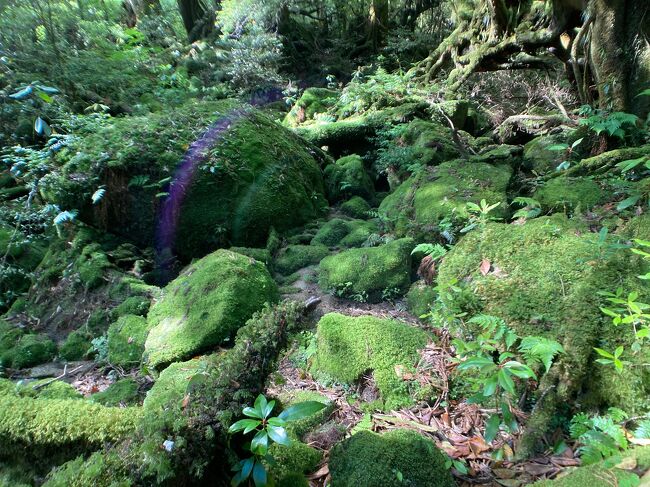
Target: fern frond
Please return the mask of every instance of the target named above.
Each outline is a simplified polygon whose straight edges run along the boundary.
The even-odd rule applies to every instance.
[[[519,349],[522,353],[527,363],[542,363],[544,366],[547,373],[553,363],[552,362],[556,355],[564,352],[563,347],[557,342],[548,338],[532,336],[528,336],[522,339]]]

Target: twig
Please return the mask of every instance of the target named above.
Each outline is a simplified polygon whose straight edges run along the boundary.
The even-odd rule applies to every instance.
[[[65,377],[70,374],[72,374],[82,368],[83,368],[84,364],[80,365],[74,369],[69,372],[67,370],[67,364],[65,364],[63,373],[62,374],[47,381],[33,386],[33,390],[37,390]]]

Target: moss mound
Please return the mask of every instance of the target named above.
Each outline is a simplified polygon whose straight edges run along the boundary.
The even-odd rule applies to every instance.
[[[373,302],[380,301],[388,296],[395,297],[406,292],[410,284],[411,257],[410,253],[415,245],[413,240],[408,238],[394,241],[379,247],[369,248],[351,249],[325,258],[321,261],[319,269],[320,275],[319,284],[323,289],[334,292],[342,296]]]
[[[121,379],[112,384],[105,390],[94,394],[90,396],[90,400],[99,404],[106,406],[118,406],[133,405],[138,402],[138,383],[132,379]]]
[[[544,423],[552,417],[559,401],[572,401],[579,392],[583,395],[581,403],[596,406],[618,406],[630,411],[644,410],[649,404],[650,381],[647,375],[633,372],[634,367],[627,367],[623,377],[614,378],[614,372],[593,363],[595,346],[612,351],[619,345],[629,346],[629,336],[617,330],[598,308],[605,303],[599,293],[622,287],[626,292],[643,289],[636,275],[646,266],[626,249],[603,257],[598,246],[598,235],[589,232],[561,214],[531,220],[523,225],[490,224],[482,231],[473,231],[462,239],[444,258],[439,270],[438,283],[447,283],[454,279],[468,287],[477,298],[474,302],[463,303],[463,293],[454,295],[448,304],[472,313],[483,312],[503,318],[521,336],[531,335],[552,337],[563,345],[566,352],[540,385],[540,390],[548,389],[554,391],[546,396],[549,417],[539,423]],[[492,269],[484,276],[479,268],[483,260],[489,261]],[[533,418],[530,424],[544,428]],[[541,415],[544,408],[540,405],[536,410]]]
[[[57,346],[50,338],[44,335],[26,334],[21,336],[15,341],[13,346],[3,355],[3,363],[5,366],[12,367],[17,369],[35,366],[53,360],[57,353]],[[9,332],[10,336],[13,333]]]
[[[368,217],[368,213],[371,211],[371,207],[369,203],[360,196],[355,196],[341,204],[340,209],[342,213],[353,218],[358,219],[364,219]]]
[[[468,214],[466,206],[468,202],[478,203],[484,198],[488,204],[502,203],[489,216],[503,218],[507,216],[507,198],[506,191],[513,171],[510,165],[494,165],[478,161],[455,160],[443,163],[417,176],[413,176],[403,183],[391,194],[383,200],[379,208],[380,215],[391,222],[397,233],[401,235],[412,233],[433,238],[439,231],[439,222],[446,220],[459,226],[467,220]]]
[[[144,317],[135,315],[124,315],[118,319],[115,323],[111,324],[108,330],[108,358],[110,363],[124,367],[132,367],[139,364],[145,349],[145,343],[149,330],[148,322]]]
[[[371,371],[386,409],[398,408],[411,403],[407,385],[397,374],[396,366],[401,366],[407,369],[414,367],[419,357],[418,350],[423,348],[429,339],[427,333],[420,329],[395,321],[366,316],[354,318],[335,313],[331,313],[324,316],[319,322],[317,330],[317,350],[312,370],[325,375],[330,378],[343,383],[352,384]]]
[[[384,487],[399,487],[406,485],[433,487],[452,487],[456,485],[449,471],[445,465],[446,457],[435,445],[432,441],[411,430],[394,430],[381,435],[367,431],[361,431],[334,447],[330,455],[329,465],[332,481],[332,487],[374,487],[380,485]]]
[[[272,224],[279,231],[298,226],[318,216],[326,205],[321,171],[309,148],[301,139],[254,108],[231,101],[209,102],[190,101],[185,106],[148,115],[112,119],[94,133],[82,138],[72,147],[57,154],[58,171],[53,172],[43,183],[43,195],[63,208],[80,208],[79,218],[105,230],[109,229],[139,244],[153,245],[157,223],[162,222],[157,236],[175,240],[176,251],[185,260],[202,256],[219,247],[234,245],[264,245]],[[108,189],[100,204],[91,205],[89,196],[102,184]],[[182,182],[183,192],[178,194],[168,186],[174,177]],[[169,200],[164,199],[164,192],[173,192]],[[77,174],[94,175],[79,178]]]
[[[218,250],[189,266],[164,289],[161,299],[150,309],[147,320],[151,329],[145,343],[145,356],[148,364],[157,367],[189,357],[232,338],[238,329],[257,311],[265,304],[277,301],[279,295],[277,286],[264,265],[248,257],[225,250]]]
[[[131,315],[146,316],[151,304],[150,299],[143,296],[131,296],[126,299],[113,310],[113,315],[116,319],[126,315]]]
[[[430,312],[431,308],[437,297],[437,292],[434,286],[427,284],[421,280],[413,283],[406,296],[406,300],[407,308],[411,314],[417,317],[424,315]]]
[[[192,378],[201,370],[205,370],[211,357],[194,359],[183,362],[177,362],[172,364],[163,371],[157,379],[154,385],[148,392],[144,400],[143,407],[147,414],[155,414],[160,412],[169,407],[174,407],[179,405],[186,393],[189,384]]]
[[[80,329],[69,334],[65,341],[61,346],[59,351],[59,355],[63,360],[74,361],[81,360],[88,356],[92,348],[92,335],[82,329]]]
[[[330,253],[327,247],[319,245],[291,245],[281,250],[274,264],[274,268],[279,274],[287,276],[292,274],[302,268],[319,263],[324,258]]]
[[[337,103],[339,97],[339,93],[333,90],[323,88],[313,87],[305,90],[304,92],[286,116],[283,123],[290,127],[296,127],[303,123],[314,119],[319,114],[324,114]]]
[[[357,155],[350,155],[337,160],[335,164],[331,164],[326,167],[324,171],[328,198],[332,203],[353,196],[359,196],[366,199],[372,199],[374,196],[374,185],[367,172],[362,158]]]
[[[596,205],[603,201],[604,194],[602,189],[599,184],[590,179],[582,178],[556,177],[546,183],[534,193],[534,198],[538,200],[544,210],[571,210],[579,208],[583,211],[589,210]]]
[[[318,231],[311,241],[311,245],[324,245],[330,247],[335,247],[339,246],[351,248],[360,246],[367,240],[369,236],[379,231],[378,224],[374,221],[352,220],[347,220],[335,218],[325,223]]]

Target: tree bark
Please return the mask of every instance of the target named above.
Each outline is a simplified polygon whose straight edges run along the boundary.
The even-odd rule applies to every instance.
[[[177,2],[184,26],[187,33],[189,42],[194,42],[200,39],[208,37],[215,29],[215,11],[220,7],[220,1],[214,2],[211,0],[177,0]]]

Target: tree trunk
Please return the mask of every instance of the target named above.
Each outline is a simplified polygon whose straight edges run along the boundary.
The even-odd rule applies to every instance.
[[[214,3],[210,0],[177,0],[178,5],[185,29],[188,35],[189,42],[194,42],[200,39],[208,37],[215,30],[215,11],[220,7],[220,0]]]

